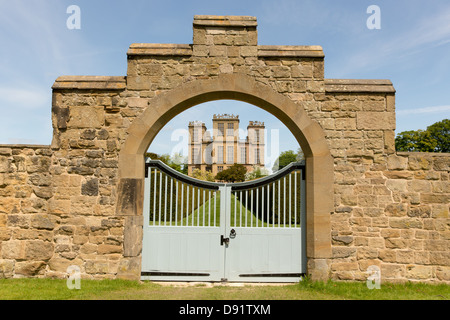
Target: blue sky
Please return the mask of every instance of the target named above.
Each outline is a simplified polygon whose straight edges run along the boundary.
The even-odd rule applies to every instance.
[[[448,0],[411,0],[383,1],[348,0],[336,1],[326,0],[200,1],[154,1],[132,0],[127,1],[27,0],[0,0],[0,144],[20,143],[29,144],[50,144],[52,136],[51,119],[51,86],[57,77],[63,75],[126,75],[126,52],[130,44],[139,42],[158,43],[192,43],[192,23],[194,14],[229,15],[250,15],[258,18],[258,42],[262,45],[321,45],[325,53],[325,78],[390,79],[396,89],[397,131],[424,129],[433,123],[450,116],[450,4]],[[169,123],[154,142],[155,151],[168,152],[177,142],[166,143],[175,128],[185,128],[188,120],[203,120],[210,128],[212,113],[239,113],[244,128],[250,120],[263,120],[270,129],[279,128],[280,151],[297,148],[296,142],[283,125],[270,115],[252,106],[227,102],[214,102],[187,111]],[[81,8],[81,30],[69,30],[65,24],[70,15],[65,12],[71,4]],[[365,24],[370,15],[366,11],[369,5],[378,5],[381,11],[381,30],[369,30]]]

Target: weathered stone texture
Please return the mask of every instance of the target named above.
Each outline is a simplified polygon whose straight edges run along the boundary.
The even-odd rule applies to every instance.
[[[374,160],[364,159],[365,172],[356,179],[337,179],[335,185],[337,206],[332,220],[334,252],[334,259],[331,265],[333,278],[338,279],[348,278],[348,270],[340,270],[338,266],[345,261],[360,261],[359,271],[365,271],[360,266],[369,264],[380,265],[382,278],[387,281],[407,281],[446,282],[450,280],[446,271],[450,263],[448,252],[450,246],[449,233],[449,194],[448,167],[434,164],[450,163],[450,154],[412,153],[385,154],[385,162],[378,166]],[[344,176],[357,170],[354,165],[344,165],[344,160],[335,159],[335,169],[339,177],[340,171]],[[339,239],[349,239],[354,236],[354,241],[339,241]],[[337,247],[345,247],[347,251],[338,250]],[[350,252],[351,254],[338,254],[341,252]]]

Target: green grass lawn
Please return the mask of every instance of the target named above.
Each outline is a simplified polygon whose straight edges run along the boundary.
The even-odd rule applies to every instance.
[[[307,280],[296,284],[277,286],[262,285],[254,286],[249,285],[241,286],[218,285],[214,286],[203,284],[189,285],[191,286],[162,285],[150,282],[141,282],[118,280],[81,280],[81,290],[68,290],[65,280],[45,279],[0,279],[0,300],[7,300],[450,300],[450,285],[436,285],[416,283],[397,284],[381,283],[381,289],[368,289],[365,282],[358,283],[354,282],[315,282]]]

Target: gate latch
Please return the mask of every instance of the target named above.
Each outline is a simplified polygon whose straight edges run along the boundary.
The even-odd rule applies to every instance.
[[[220,243],[222,247],[224,244],[224,242],[227,246],[229,244],[230,238],[224,238],[223,234],[222,236],[221,234],[221,238]]]

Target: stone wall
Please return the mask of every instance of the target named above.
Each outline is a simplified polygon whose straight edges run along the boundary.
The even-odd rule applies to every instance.
[[[372,163],[366,160],[351,164],[335,159],[335,211],[332,215],[332,229],[333,257],[330,270],[332,278],[343,280],[363,280],[367,278],[367,268],[372,265],[380,267],[382,279],[392,282],[410,280],[417,280],[431,282],[450,282],[450,221],[449,217],[450,187],[449,174],[450,154],[414,153],[399,153],[388,156],[385,162]]]
[[[139,279],[142,242],[142,192],[144,140],[149,142],[168,121],[184,110],[204,101],[201,94],[193,98],[181,99],[218,78],[224,87],[210,89],[208,99],[243,99],[244,88],[259,93],[245,100],[272,113],[288,126],[304,148],[308,167],[307,180],[308,214],[308,274],[343,280],[366,280],[368,265],[379,265],[383,279],[391,281],[415,280],[450,283],[449,230],[449,154],[395,153],[395,90],[389,80],[358,80],[324,79],[324,55],[321,46],[262,46],[257,44],[257,23],[254,17],[195,16],[193,27],[193,44],[132,44],[128,51],[127,77],[67,76],[58,78],[53,86],[52,121],[54,132],[51,146],[0,146],[0,277],[65,277],[68,265],[78,265],[84,278],[118,278]],[[141,154],[128,153],[128,145],[135,145]],[[331,159],[329,169],[319,161],[320,157]],[[277,96],[279,106],[263,99]]]

